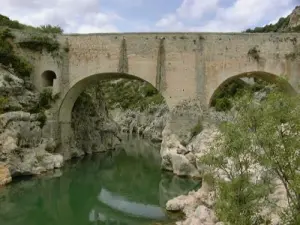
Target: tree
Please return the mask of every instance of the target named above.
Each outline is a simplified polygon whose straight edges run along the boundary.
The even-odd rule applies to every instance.
[[[248,225],[261,224],[259,213],[261,209],[269,204],[268,196],[273,190],[272,180],[279,179],[283,184],[287,192],[288,208],[284,213],[285,225],[292,225],[300,224],[300,176],[299,172],[300,166],[300,96],[290,96],[278,90],[273,90],[263,101],[259,102],[253,100],[253,94],[249,91],[237,100],[236,108],[238,112],[233,122],[226,122],[220,127],[221,135],[217,144],[213,146],[210,153],[200,159],[204,163],[209,164],[214,171],[214,180],[217,193],[216,211],[219,219],[232,225]]]
[[[48,24],[49,25],[43,25],[38,28],[39,29],[43,32],[46,33],[58,34],[62,34],[63,33],[63,29],[61,27],[57,26],[53,26]]]

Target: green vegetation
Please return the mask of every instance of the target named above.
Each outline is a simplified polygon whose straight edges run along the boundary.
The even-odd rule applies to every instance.
[[[231,109],[232,107],[232,97],[236,96],[237,95],[243,90],[246,88],[247,84],[243,81],[240,79],[235,79],[227,82],[221,87],[216,91],[212,99],[211,106],[214,107],[215,107],[216,111],[227,111]]]
[[[48,109],[51,108],[51,104],[59,97],[57,96],[52,96],[52,91],[49,89],[45,89],[40,93],[38,103],[31,109],[30,110],[31,113],[38,113],[40,112]]]
[[[31,26],[27,26],[18,22],[18,21],[11,20],[7,17],[3,15],[0,14],[0,26],[16,29],[24,29],[28,27],[29,27]]]
[[[28,30],[36,32],[48,33],[55,34],[61,34],[63,33],[63,29],[61,27],[57,26],[47,25],[43,25],[39,27],[35,27],[19,23],[18,21],[12,20],[8,17],[1,14],[0,15],[0,27],[15,29],[22,30]]]
[[[275,32],[300,32],[300,26],[297,26],[293,28],[289,28],[288,26],[290,19],[290,18],[288,15],[287,17],[283,17],[279,19],[277,23],[273,24],[266,25],[263,27],[256,27],[253,29],[248,29],[244,32],[249,33],[258,33]]]
[[[143,111],[148,108],[149,105],[156,105],[163,104],[164,100],[160,93],[151,85],[145,82],[135,80],[119,79],[114,82],[110,81],[105,81],[99,82],[99,87],[103,92],[109,108],[112,109],[116,108],[120,108],[124,110],[129,109],[137,109]]]
[[[249,84],[240,79],[236,79],[230,80],[223,85],[218,89],[216,91],[213,97],[211,102],[211,106],[215,108],[216,111],[226,111],[230,110],[233,106],[233,104],[234,98],[240,96],[246,91],[256,92],[261,90],[265,88],[266,86],[271,84],[272,83],[266,81],[259,78],[254,78],[254,82],[253,84]]]
[[[40,126],[43,127],[47,119],[45,112],[48,109],[50,109],[52,104],[56,101],[59,96],[57,95],[52,96],[52,91],[49,89],[44,89],[39,95],[38,103],[35,105],[30,109],[29,110],[30,113],[38,113],[38,117],[37,120],[40,121]]]
[[[248,56],[249,56],[255,60],[255,61],[259,62],[260,58],[260,54],[259,56],[260,51],[256,48],[258,47],[256,46],[252,48],[248,51]]]
[[[20,42],[19,45],[20,47],[29,49],[33,51],[42,52],[44,48],[49,53],[56,51],[58,51],[60,46],[57,40],[49,37],[47,36],[35,35],[30,38],[30,39]]]
[[[0,29],[0,63],[4,66],[8,67],[11,66],[14,70],[17,75],[21,77],[26,77],[30,76],[31,73],[33,68],[31,64],[25,59],[22,57],[17,55],[14,50],[12,40],[14,37],[12,33],[11,33],[9,29],[5,28],[6,29]]]
[[[235,225],[245,225],[270,224],[269,218],[265,216],[260,216],[259,212],[266,207],[272,207],[274,203],[268,197],[270,193],[274,190],[273,180],[278,179],[282,182],[287,193],[288,203],[288,207],[280,217],[284,219],[283,224],[288,225],[295,225],[300,224],[300,176],[299,172],[300,166],[300,160],[299,156],[300,142],[299,134],[300,130],[300,95],[290,96],[276,88],[263,100],[258,104],[253,101],[253,92],[247,91],[244,95],[236,97],[236,106],[239,112],[234,121],[223,123],[220,127],[222,134],[212,148],[210,153],[199,160],[211,167],[212,171],[222,171],[223,177],[217,176],[212,172],[213,181],[217,196],[217,201],[215,207],[218,218],[226,224]]]
[[[56,34],[61,34],[63,33],[63,29],[62,28],[58,26],[47,25],[43,25],[37,28],[39,29],[39,30],[45,33]]]
[[[191,130],[191,137],[195,137],[197,135],[203,130],[203,126],[201,120],[198,120],[198,122]]]
[[[29,30],[34,33],[32,37],[28,40],[22,41],[19,44],[20,47],[26,48],[31,50],[41,52],[44,48],[48,52],[53,52],[59,50],[59,44],[57,40],[53,37],[49,37],[48,35],[50,33],[54,34],[58,33],[62,33],[63,31],[60,27],[56,26],[47,25],[36,28],[22,24],[17,21],[10,20],[9,18],[0,14],[0,63],[5,67],[12,67],[17,75],[22,78],[29,77],[34,67],[23,57],[17,54],[15,50],[14,36],[10,29]],[[42,34],[46,32],[47,34]]]
[[[0,97],[0,114],[3,113],[5,106],[6,105],[8,101],[7,97],[1,96]]]

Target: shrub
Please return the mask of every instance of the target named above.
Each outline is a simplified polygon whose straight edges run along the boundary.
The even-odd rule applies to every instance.
[[[43,25],[37,28],[41,31],[45,33],[60,34],[64,33],[63,32],[63,29],[61,27],[57,26],[53,26],[48,24],[49,25]]]
[[[33,36],[28,40],[26,40],[19,43],[19,45],[20,47],[29,49],[33,51],[40,52],[44,51],[43,50],[43,49],[47,49],[45,50],[50,53],[59,50],[59,46],[60,46],[57,40],[54,39],[47,36]]]
[[[137,80],[120,79],[116,81],[118,82],[104,81],[99,82],[97,87],[100,91],[104,93],[104,97],[107,99],[108,107],[111,108],[119,107],[124,110],[129,109],[136,109],[142,111],[146,110],[150,105],[156,105],[164,103],[164,99],[158,91],[151,85],[146,82],[137,81]]]
[[[20,56],[14,56],[11,60],[12,66],[17,75],[21,77],[29,77],[33,69],[32,63],[31,65],[25,58],[24,58]]]
[[[269,201],[268,196],[274,191],[273,186],[274,178],[281,181],[286,191],[288,200],[288,207],[281,217],[285,225],[294,225],[299,224],[300,219],[299,215],[300,203],[300,175],[298,172],[300,168],[299,152],[300,144],[299,134],[300,132],[300,95],[290,96],[279,91],[280,89],[271,91],[266,99],[259,104],[252,101],[254,94],[250,92],[240,98],[237,102],[238,115],[235,117],[235,121],[224,123],[220,128],[222,135],[217,139],[217,143],[211,148],[211,152],[199,160],[212,167],[212,171],[223,171],[224,176],[214,176],[216,186],[217,199],[215,207],[218,218],[226,224],[237,225],[269,224],[268,218],[261,218],[258,213],[266,206],[271,207],[274,203]],[[252,165],[258,165],[263,171],[253,170]],[[261,178],[257,179],[257,173],[259,173]],[[253,177],[256,177],[254,182]]]
[[[286,17],[284,17],[280,18],[276,24],[270,24],[263,27],[257,27],[253,29],[248,29],[244,32],[251,33],[258,33],[275,32],[280,32],[286,29],[289,23],[290,17],[288,16]]]
[[[39,95],[38,103],[32,108],[29,111],[32,113],[39,113],[44,111],[50,108],[51,108],[51,104],[58,98],[58,95],[52,96],[52,94],[51,90],[47,89],[44,89]]]
[[[10,29],[7,28],[5,29],[0,30],[0,39],[3,40],[7,39],[8,38],[14,39],[14,35],[11,33]]]
[[[216,99],[214,107],[215,107],[216,111],[227,111],[231,109],[232,108],[232,104],[229,98],[225,97],[224,98],[220,98]]]
[[[44,111],[42,111],[38,113],[38,116],[37,121],[41,122],[40,123],[40,128],[43,128],[46,122],[47,118],[47,117]]]
[[[249,48],[248,55],[248,56],[252,58],[256,61],[258,62],[260,59],[260,54],[259,56],[260,51],[258,50],[256,46],[252,48],[250,50]]]
[[[191,132],[191,137],[195,137],[197,135],[203,130],[203,126],[200,120],[198,120],[198,123],[192,128],[190,132]]]
[[[25,28],[25,25],[21,24],[17,21],[13,21],[9,19],[9,18],[5,16],[0,14],[0,26],[3,26],[15,29],[21,29]]]
[[[33,69],[32,65],[26,60],[25,59],[21,57],[16,55],[14,51],[13,46],[9,40],[8,39],[13,37],[9,29],[2,29],[4,30],[0,30],[0,63],[4,65],[5,66],[9,66],[11,65],[17,75],[21,77],[29,77]]]
[[[158,90],[150,84],[146,83],[144,86],[143,85],[141,89],[142,93],[146,96],[144,97],[152,96],[156,94],[158,94]]]
[[[5,106],[8,102],[8,98],[6,97],[0,96],[0,113],[3,113],[3,111],[5,107]]]

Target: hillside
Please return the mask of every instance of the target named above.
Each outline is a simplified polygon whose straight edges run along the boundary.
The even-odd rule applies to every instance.
[[[300,32],[300,6],[296,6],[292,13],[286,17],[283,17],[279,19],[277,23],[273,24],[266,25],[263,27],[257,27],[253,29],[248,29],[244,32],[249,33],[257,33],[276,32]]]
[[[39,27],[35,27],[23,24],[15,20],[12,20],[8,17],[1,14],[0,15],[0,28],[8,28],[22,30],[28,30],[32,32],[36,32],[53,33],[57,33],[59,34],[63,33],[63,29],[58,26],[46,25],[44,25]]]

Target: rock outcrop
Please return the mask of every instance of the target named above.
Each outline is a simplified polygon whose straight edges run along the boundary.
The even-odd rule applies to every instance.
[[[290,21],[289,22],[288,27],[291,28],[299,27],[300,25],[300,6],[296,6],[292,13],[291,13],[289,17],[290,17]]]
[[[72,113],[72,126],[74,134],[72,143],[71,148],[71,157],[80,156],[86,154],[90,154],[96,152],[104,152],[108,150],[114,149],[120,143],[121,139],[119,135],[120,131],[120,126],[115,122],[113,120],[109,114],[104,100],[102,96],[101,89],[96,91],[95,87],[91,87],[81,94],[75,103]]]
[[[153,143],[162,143],[162,132],[165,126],[169,110],[166,104],[162,104],[160,105],[150,105],[150,107],[143,111],[136,110],[130,109],[123,111],[117,109],[114,113],[114,120],[121,128],[121,133],[126,134],[135,134],[140,136],[149,140]]]
[[[61,167],[63,164],[63,158],[61,155],[48,152],[47,149],[51,149],[51,146],[56,145],[52,139],[43,138],[42,131],[43,133],[44,118],[42,113],[35,111],[38,109],[39,99],[39,93],[33,91],[32,87],[28,81],[19,78],[11,72],[0,68],[0,91],[1,101],[0,110],[3,112],[0,115],[0,162],[5,165],[1,171],[6,174],[4,179],[6,183],[12,179],[8,178],[21,175],[34,175],[52,169]],[[8,169],[9,173],[4,169],[4,168]]]
[[[197,158],[205,153],[209,148],[210,143],[214,141],[218,133],[217,127],[208,123],[206,119],[208,114],[201,105],[199,99],[195,99],[184,102],[173,109],[168,117],[167,123],[162,133],[163,139],[161,146],[162,166],[163,169],[170,171],[180,176],[201,177],[201,175],[203,168],[198,162]],[[196,131],[194,126],[198,126]]]
[[[182,195],[175,198],[167,202],[166,209],[170,211],[181,211],[186,215],[186,219],[182,221],[179,221],[175,224],[180,225],[197,225],[201,224],[206,225],[215,225],[218,221],[214,211],[213,210],[213,206],[215,202],[215,192],[211,191],[205,184],[197,191],[191,191],[186,195]]]

